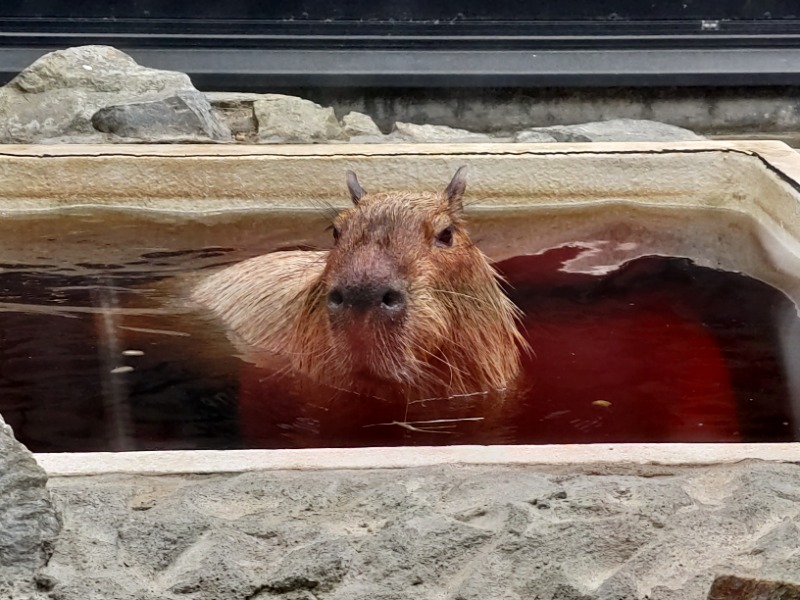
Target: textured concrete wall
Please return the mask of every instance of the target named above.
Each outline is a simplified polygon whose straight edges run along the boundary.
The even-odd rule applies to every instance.
[[[492,467],[449,466],[359,471],[272,471],[222,475],[160,476],[108,475],[51,479],[49,487],[65,523],[51,560],[36,579],[40,596],[66,600],[244,599],[343,600],[484,600],[703,599],[717,575],[732,574],[800,583],[800,466],[751,461],[731,465],[687,467],[630,466]]]

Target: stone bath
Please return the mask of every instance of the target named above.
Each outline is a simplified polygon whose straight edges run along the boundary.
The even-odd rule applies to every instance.
[[[36,454],[43,473],[30,464],[24,449],[9,442],[8,450],[31,470],[22,483],[0,474],[0,492],[23,489],[36,510],[11,513],[0,503],[0,519],[16,524],[5,532],[26,531],[24,542],[0,536],[0,549],[24,544],[20,561],[0,563],[0,592],[9,598],[252,599],[426,598],[661,599],[705,598],[716,577],[725,575],[780,580],[787,586],[800,583],[800,450],[797,443],[468,447],[192,452]],[[782,143],[679,142],[675,143],[348,146],[7,146],[0,148],[0,208],[5,216],[97,207],[139,211],[152,217],[188,211],[198,218],[233,210],[276,209],[314,210],[319,202],[342,205],[342,174],[347,167],[387,188],[427,189],[465,163],[471,168],[472,210],[535,209],[601,205],[608,208],[582,227],[602,229],[627,209],[647,206],[682,211],[713,209],[747,214],[755,228],[712,239],[693,238],[691,221],[676,235],[670,228],[632,230],[648,252],[663,252],[750,275],[773,286],[797,303],[800,298],[800,158]],[[556,228],[538,228],[534,221],[503,236],[487,227],[485,251],[496,259],[551,246],[566,235]],[[33,260],[36,250],[20,244],[24,231],[0,241],[6,262]],[[585,269],[627,257],[600,257]]]

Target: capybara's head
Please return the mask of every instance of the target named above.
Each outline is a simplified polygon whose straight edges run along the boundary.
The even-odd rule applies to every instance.
[[[316,357],[303,365],[303,370],[318,380],[347,390],[378,393],[390,386],[400,387],[406,396],[454,395],[502,392],[518,375],[520,346],[524,344],[515,324],[515,309],[500,288],[495,271],[468,235],[461,202],[466,186],[466,169],[462,166],[442,193],[389,192],[370,194],[361,187],[354,172],[347,172],[347,183],[353,206],[338,213],[332,224],[334,244],[306,309],[315,316],[299,323],[307,357]]]

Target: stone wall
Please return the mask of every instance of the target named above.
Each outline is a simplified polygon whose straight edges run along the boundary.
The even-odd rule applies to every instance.
[[[383,132],[369,115],[359,112],[325,107],[300,97],[272,94],[219,93],[205,94],[197,90],[185,74],[151,69],[139,65],[123,52],[107,46],[85,46],[48,53],[26,69],[0,90],[0,143],[180,143],[314,143],[337,142],[372,143],[399,142],[440,142],[459,143],[501,141],[512,142],[690,140],[703,138],[688,130],[672,125],[639,119],[606,119],[598,123],[562,125],[557,121],[545,127],[528,127],[521,121],[514,126],[499,119],[495,125],[467,118],[463,121],[470,126],[479,126],[483,131],[471,131],[450,120],[452,127],[439,123],[394,121],[389,124],[383,114]]]
[[[257,472],[235,475],[74,477],[51,479],[50,490],[65,523],[49,563],[36,575],[37,597],[61,600],[179,600],[413,600],[685,600],[705,598],[717,576],[715,599],[796,599],[800,577],[800,465],[751,461],[727,466],[690,467],[491,467],[449,466],[394,470]],[[752,596],[733,576],[784,581],[779,584],[759,581]]]

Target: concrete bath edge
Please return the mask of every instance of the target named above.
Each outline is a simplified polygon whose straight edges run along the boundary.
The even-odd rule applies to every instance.
[[[644,444],[614,444],[471,446],[296,449],[258,450],[212,450],[72,453],[41,453],[33,455],[50,477],[81,476],[113,474],[162,475],[232,473],[259,471],[306,470],[394,469],[451,465],[556,466],[579,465],[657,465],[680,466],[727,464],[748,460],[800,463],[800,443],[678,443]]]

